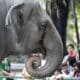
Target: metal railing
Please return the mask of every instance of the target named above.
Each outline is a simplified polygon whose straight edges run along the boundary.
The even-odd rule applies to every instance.
[[[0,80],[6,80],[6,78],[12,78],[8,76],[0,76]],[[14,80],[24,80],[24,78],[22,77],[13,77]]]
[[[80,80],[80,78],[66,78],[63,80]]]
[[[33,78],[29,78],[27,79],[34,80],[49,80],[51,79],[47,77],[45,78],[38,78],[40,79],[36,78],[32,77]],[[23,77],[13,77],[14,80],[28,80]],[[8,76],[0,76],[0,80],[6,80],[6,78],[11,78]]]
[[[50,80],[50,78],[48,77],[44,78],[37,79],[35,78],[30,78],[30,80]],[[62,80],[80,80],[80,78],[76,78],[72,77],[73,78],[65,78]],[[23,77],[15,77],[12,79],[17,80],[28,80],[23,78]],[[0,76],[0,80],[6,80],[6,78],[11,78],[8,76]]]

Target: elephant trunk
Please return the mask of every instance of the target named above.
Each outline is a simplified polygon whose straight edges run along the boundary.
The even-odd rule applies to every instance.
[[[29,58],[29,60],[28,60],[26,65],[25,65],[27,70],[32,76],[37,77],[43,77],[52,75],[52,74],[60,65],[62,61],[63,57],[63,46],[62,41],[59,35],[59,34],[53,24],[51,20],[50,22],[49,20],[48,25],[46,29],[46,33],[43,40],[43,45],[46,51],[46,58],[45,56],[46,63],[42,66],[38,67],[37,65],[37,68],[34,68],[32,64],[36,65],[34,64],[35,60],[37,63],[41,59],[34,58],[36,57]]]

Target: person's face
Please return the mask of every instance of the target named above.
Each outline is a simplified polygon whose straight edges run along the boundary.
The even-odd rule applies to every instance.
[[[62,71],[65,72],[67,71],[67,66],[63,66],[65,67],[62,67]]]
[[[73,49],[70,47],[69,47],[67,48],[68,52]]]

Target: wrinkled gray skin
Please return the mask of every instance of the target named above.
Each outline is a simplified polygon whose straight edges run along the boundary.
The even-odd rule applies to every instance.
[[[21,54],[25,54],[27,55],[29,59],[27,61],[25,66],[28,72],[33,76],[38,77],[42,77],[49,76],[54,72],[56,68],[58,68],[62,60],[63,56],[63,47],[61,39],[57,31],[50,18],[47,14],[40,6],[38,2],[35,2],[35,0],[22,0],[24,1],[18,0],[20,1],[12,0],[0,0],[0,52],[2,53],[1,56],[13,54],[13,55],[21,53]],[[30,55],[34,52],[39,53],[40,51],[43,55],[46,54],[44,58],[46,61],[45,65],[42,65],[44,66],[34,68],[32,65],[33,64],[34,64],[33,60],[37,61],[40,59],[37,57],[31,57],[30,59]],[[38,65],[36,64],[36,66],[40,66]]]

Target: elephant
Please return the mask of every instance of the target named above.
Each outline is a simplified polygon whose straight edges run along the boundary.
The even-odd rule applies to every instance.
[[[63,59],[63,46],[61,38],[52,21],[48,14],[47,14],[45,10],[42,9],[38,1],[34,0],[4,0],[0,0],[0,53],[1,51],[0,56],[1,57],[12,55],[25,54],[29,57],[28,58],[25,64],[26,69],[30,75],[34,76],[35,77],[40,77],[51,76],[56,69],[58,68],[61,63]],[[43,59],[42,58],[41,58],[38,56],[30,56],[34,53],[37,53],[35,54],[41,53],[43,57]],[[40,65],[41,61],[44,59],[45,60],[45,64],[42,66]]]

